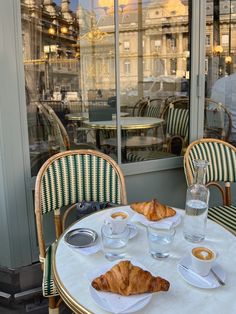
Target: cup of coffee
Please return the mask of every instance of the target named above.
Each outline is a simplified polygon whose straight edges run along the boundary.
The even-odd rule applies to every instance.
[[[115,234],[123,233],[127,226],[127,222],[129,218],[129,214],[126,212],[121,210],[118,210],[111,212],[105,221],[105,224],[109,225],[110,228],[112,233]]]
[[[196,247],[192,249],[191,254],[191,266],[193,270],[197,273],[202,276],[206,276],[209,274],[210,270],[212,267],[216,258],[216,253],[211,249],[204,247]]]

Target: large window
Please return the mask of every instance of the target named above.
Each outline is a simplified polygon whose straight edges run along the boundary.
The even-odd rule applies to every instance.
[[[210,137],[217,138],[228,141],[232,144],[236,146],[236,94],[235,90],[236,84],[236,69],[235,64],[236,42],[235,22],[236,20],[236,0],[230,0],[226,1],[220,0],[209,2],[207,7],[206,32],[213,40],[206,45],[206,61],[207,65],[206,70],[206,77],[205,82],[206,91],[204,122],[204,137]]]
[[[156,1],[120,0],[115,11],[114,1],[107,0],[37,1],[21,0],[23,49],[27,103],[28,123],[32,176],[36,175],[41,164],[51,155],[65,149],[88,148],[98,149],[110,155],[117,160],[119,146],[121,150],[121,162],[126,163],[163,158],[169,158],[182,155],[188,143],[189,125],[189,102],[190,38],[188,1]],[[117,14],[119,25],[119,43],[115,46],[115,14]],[[117,137],[117,107],[119,110],[120,136]],[[119,82],[120,90],[116,90],[116,73],[120,73]],[[119,68],[114,67],[118,64]]]

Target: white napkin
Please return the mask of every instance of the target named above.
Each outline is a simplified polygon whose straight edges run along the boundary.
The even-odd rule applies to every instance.
[[[130,309],[139,302],[147,298],[151,298],[152,294],[148,293],[138,295],[126,296],[122,296],[118,294],[105,292],[97,291],[96,289],[92,288],[93,290],[102,301],[106,303],[112,312],[116,314],[121,313],[129,309]],[[99,270],[91,271],[85,274],[89,281],[91,283],[93,279],[97,277],[111,269],[114,265],[119,263],[119,261],[118,261],[105,265],[100,269]],[[144,268],[142,269],[146,269],[144,266],[139,263],[132,260],[131,259],[132,264]]]
[[[168,229],[174,226],[178,225],[181,220],[181,214],[177,212],[176,213],[174,216],[162,219],[163,220],[155,221],[149,221],[144,215],[137,213],[134,214],[131,220],[134,222],[138,222],[146,226],[155,226],[159,228]]]

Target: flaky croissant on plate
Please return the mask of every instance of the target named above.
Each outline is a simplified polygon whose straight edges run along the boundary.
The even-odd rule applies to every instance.
[[[139,202],[133,203],[129,206],[137,212],[144,215],[148,220],[153,221],[157,221],[162,219],[165,218],[174,216],[177,212],[172,208],[167,206],[160,203],[155,199],[152,200],[147,202]]]
[[[134,265],[129,261],[121,261],[121,262],[112,267],[109,271],[93,280],[92,283],[93,288],[100,291],[116,293],[124,296],[162,291],[168,291],[170,285],[168,281],[159,277],[154,277],[150,272],[146,271],[139,267]]]

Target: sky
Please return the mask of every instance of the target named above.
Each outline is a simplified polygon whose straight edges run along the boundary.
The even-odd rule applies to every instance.
[[[87,9],[91,9],[91,5],[92,1],[94,2],[94,7],[96,8],[99,0],[74,0],[70,0],[70,9],[75,12],[78,6],[78,3],[80,3],[83,7]],[[61,3],[61,0],[54,0],[54,2],[58,5],[62,4]],[[137,0],[129,0],[129,3],[137,4]],[[150,2],[150,0],[143,0],[143,4]]]

